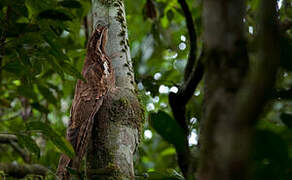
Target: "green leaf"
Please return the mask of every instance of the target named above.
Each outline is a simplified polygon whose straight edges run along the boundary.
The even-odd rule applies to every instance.
[[[64,62],[63,62],[61,63],[60,63],[63,69],[63,70],[65,73],[70,75],[74,77],[85,81],[84,77],[82,75],[75,67],[68,63]]]
[[[36,101],[37,101],[37,95],[34,90],[33,86],[29,84],[24,84],[20,86],[18,86],[17,91],[19,94],[24,96],[28,98],[30,98]]]
[[[184,180],[184,177],[182,176],[174,170],[172,169],[170,169],[166,171],[153,171],[146,173],[147,179],[150,180]]]
[[[36,143],[30,136],[23,134],[17,134],[18,143],[30,151],[30,152],[35,154],[39,159],[40,156],[40,149]]]
[[[50,9],[52,10],[47,10],[43,11],[38,14],[38,17],[42,19],[50,19],[64,21],[70,21],[73,19],[66,14],[58,10],[56,10]]]
[[[38,83],[38,88],[40,92],[48,102],[53,104],[56,105],[57,105],[57,100],[53,94],[49,89],[49,88],[46,87],[39,84]]]
[[[29,130],[39,131],[43,133],[45,137],[49,140],[62,152],[71,158],[73,158],[75,154],[72,145],[64,138],[60,136],[48,125],[42,122],[38,121],[31,121],[26,124],[26,129]]]
[[[45,107],[37,102],[33,103],[30,105],[35,109],[36,109],[41,112],[43,113],[47,113],[45,114],[49,113],[49,110]]]
[[[38,25],[37,24],[21,23],[15,23],[13,24],[8,27],[7,36],[8,37],[17,37],[21,34],[23,34],[27,32],[38,32],[40,29]]]
[[[292,128],[292,115],[291,114],[283,113],[282,113],[280,117],[282,121],[288,128]]]
[[[186,147],[185,148],[184,138],[185,140],[185,135],[182,129],[176,121],[169,115],[165,112],[164,111],[160,111],[157,113],[151,113],[150,116],[150,123],[153,128],[167,141],[175,146],[177,150],[184,151]]]
[[[3,69],[4,70],[11,73],[18,75],[22,73],[24,69],[24,66],[20,64],[17,60],[12,60],[14,61],[11,61],[4,66]]]
[[[67,8],[81,8],[82,6],[80,3],[80,2],[72,0],[65,0],[58,3],[60,4],[60,5]]]

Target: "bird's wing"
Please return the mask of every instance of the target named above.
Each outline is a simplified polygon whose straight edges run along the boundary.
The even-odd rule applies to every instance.
[[[75,107],[72,107],[73,111],[71,115],[71,120],[72,124],[68,126],[67,137],[73,146],[76,152],[76,155],[82,157],[84,155],[86,146],[91,134],[95,114],[96,114],[101,106],[103,101],[103,97],[107,91],[107,85],[106,87],[102,66],[101,68],[99,64],[95,63],[88,67],[88,70],[85,72],[84,76],[86,80],[86,83],[82,83],[83,86],[82,91],[76,100]]]

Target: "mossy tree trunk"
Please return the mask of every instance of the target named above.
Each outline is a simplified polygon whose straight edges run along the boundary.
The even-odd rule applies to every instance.
[[[93,138],[87,153],[86,162],[86,171],[88,179],[134,179],[133,156],[138,145],[142,125],[142,121],[144,114],[137,97],[135,89],[134,79],[128,41],[127,32],[124,3],[123,0],[92,0],[92,28],[99,24],[105,25],[109,27],[107,48],[106,49],[107,53],[111,59],[114,68],[117,88],[113,93],[107,95],[101,108],[95,118],[95,124],[93,130]]]

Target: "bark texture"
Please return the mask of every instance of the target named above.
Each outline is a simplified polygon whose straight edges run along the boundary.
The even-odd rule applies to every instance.
[[[248,63],[248,58],[243,33],[243,17],[245,8],[243,0],[230,1],[224,0],[215,1],[213,0],[206,0],[204,3],[204,15],[205,41],[207,48],[207,56],[205,80],[205,109],[200,142],[202,142],[201,157],[198,179],[203,180],[213,180],[217,179],[232,180],[248,179],[248,167],[250,147],[252,139],[254,125],[257,120],[260,113],[274,84],[276,75],[279,55],[276,8],[276,1],[270,0],[262,0],[260,11],[261,16],[259,37],[260,43],[259,55],[254,67],[250,68],[250,72],[247,77]]]
[[[237,104],[236,97],[243,84],[248,68],[248,57],[243,34],[243,19],[245,7],[244,0],[229,1],[225,0],[206,0],[204,3],[204,15],[203,13],[205,34],[204,35],[204,42],[206,46],[206,58],[205,85],[205,110],[202,125],[202,131],[200,139],[202,143],[201,154],[201,163],[199,171],[199,180],[209,180],[222,179],[226,180],[237,179],[244,179],[247,158],[244,153],[248,148],[246,143],[250,133],[246,124],[240,124],[234,115],[234,108]]]
[[[103,24],[108,27],[108,42],[106,48],[106,53],[110,56],[115,73],[116,85],[117,89],[105,97],[103,104],[95,118],[95,122],[92,136],[93,138],[87,153],[86,166],[87,177],[90,179],[134,179],[133,156],[138,145],[142,123],[142,121],[144,114],[137,97],[135,90],[135,85],[130,54],[127,31],[124,4],[122,0],[92,0],[92,13],[93,27],[97,24]]]

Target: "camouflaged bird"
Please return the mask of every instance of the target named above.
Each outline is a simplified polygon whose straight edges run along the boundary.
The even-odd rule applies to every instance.
[[[82,74],[86,81],[78,80],[75,91],[75,94],[71,110],[71,116],[67,130],[67,139],[72,145],[75,151],[75,158],[71,159],[62,153],[59,163],[57,174],[61,179],[69,179],[69,174],[66,168],[67,166],[73,168],[78,169],[85,153],[87,149],[88,142],[90,139],[95,115],[99,110],[103,102],[103,99],[106,94],[114,88],[115,80],[110,58],[105,54],[105,48],[107,41],[107,35],[108,31],[107,27],[97,25],[87,45],[87,53],[83,67]]]

